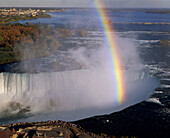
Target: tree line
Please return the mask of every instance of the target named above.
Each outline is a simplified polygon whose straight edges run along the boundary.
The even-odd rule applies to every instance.
[[[53,52],[56,52],[59,46],[60,48],[61,44],[57,38],[57,36],[54,31],[52,27],[47,24],[43,25],[37,24],[32,25],[28,23],[24,25],[19,23],[13,23],[15,24],[1,25],[0,26],[0,64],[16,61],[31,58],[43,56],[47,55]]]

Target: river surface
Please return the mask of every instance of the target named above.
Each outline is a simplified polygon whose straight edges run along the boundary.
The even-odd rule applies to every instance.
[[[148,13],[141,11],[136,11],[132,10],[126,11],[118,11],[108,10],[107,12],[109,21],[112,21],[112,26],[114,27],[114,31],[112,32],[116,38],[118,45],[132,45],[135,47],[135,51],[132,48],[131,54],[125,52],[128,56],[129,60],[125,59],[124,66],[128,68],[135,68],[138,66],[146,71],[146,69],[149,75],[156,76],[160,82],[160,85],[149,98],[144,100],[149,104],[156,104],[161,106],[162,110],[158,109],[158,114],[164,113],[169,117],[169,109],[164,106],[170,102],[170,47],[166,45],[162,45],[159,43],[163,40],[170,40],[170,25],[165,23],[170,23],[170,14]],[[69,37],[64,40],[63,45],[59,50],[57,54],[50,55],[50,56],[27,61],[23,63],[13,63],[5,65],[0,66],[0,72],[29,72],[33,73],[50,72],[56,72],[76,70],[83,69],[87,69],[95,64],[98,65],[98,61],[95,61],[88,63],[82,58],[77,56],[77,53],[81,52],[85,53],[86,57],[91,57],[87,51],[91,51],[91,53],[105,43],[105,33],[101,22],[100,17],[97,11],[93,9],[67,9],[66,12],[49,13],[52,17],[47,19],[46,18],[24,21],[18,21],[21,23],[31,22],[32,24],[37,23],[48,24],[54,27],[67,28],[73,30],[86,30],[89,34],[86,36],[80,36],[82,37],[75,36]],[[136,59],[133,58],[139,58],[140,64],[136,66]],[[76,53],[72,52],[76,49],[81,49]],[[144,107],[143,112],[148,112]],[[152,24],[143,24],[145,23],[154,23]],[[121,42],[125,40],[125,43]],[[128,52],[128,48],[125,48]],[[3,123],[5,122],[1,120]],[[136,54],[132,53],[135,52]],[[153,109],[146,109],[149,110]]]
[[[170,14],[148,13],[141,11],[136,11],[132,10],[126,11],[116,11],[108,10],[108,20],[114,22],[120,22],[124,24],[112,24],[114,27],[114,33],[122,38],[128,38],[133,41],[135,46],[137,47],[137,51],[139,54],[143,65],[149,69],[150,73],[158,77],[161,83],[159,90],[155,93],[161,93],[158,98],[164,103],[166,98],[169,102],[169,95],[168,95],[170,87],[170,47],[165,45],[161,47],[160,42],[162,40],[170,40],[170,25],[154,24],[126,24],[127,22],[130,23],[170,23]],[[36,23],[49,24],[52,26],[73,29],[80,29],[88,31],[88,37],[69,37],[63,42],[64,44],[59,51],[58,55],[53,55],[45,58],[39,59],[35,59],[38,61],[33,61],[40,63],[35,65],[35,70],[40,72],[41,71],[47,71],[51,68],[46,69],[52,62],[58,60],[57,63],[64,67],[56,69],[60,71],[63,70],[70,70],[79,68],[79,65],[72,66],[72,64],[66,64],[68,63],[72,63],[71,59],[68,58],[64,64],[62,58],[65,58],[65,54],[69,58],[69,54],[65,51],[74,47],[86,47],[90,48],[97,47],[103,44],[104,37],[103,30],[104,32],[98,12],[92,9],[67,9],[67,12],[49,13],[52,17],[46,19],[42,18],[33,20],[19,21],[23,24],[27,22]],[[41,68],[42,65],[45,68]],[[163,102],[161,99],[164,98]],[[9,67],[13,65],[11,64]]]

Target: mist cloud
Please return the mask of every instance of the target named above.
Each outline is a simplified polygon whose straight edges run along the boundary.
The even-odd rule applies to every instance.
[[[83,69],[69,71],[57,72],[45,72],[34,74],[22,73],[24,74],[14,73],[0,73],[0,97],[4,97],[2,98],[6,100],[4,104],[0,99],[0,107],[0,112],[12,110],[11,113],[17,113],[20,108],[15,107],[14,112],[9,106],[9,102],[18,103],[24,108],[29,107],[31,114],[35,115],[34,117],[38,114],[44,115],[48,114],[53,116],[57,114],[60,119],[69,120],[76,120],[92,116],[110,113],[124,109],[124,108],[144,100],[148,98],[152,93],[155,87],[156,88],[158,84],[157,80],[153,77],[148,75],[140,69],[139,69],[132,65],[138,66],[142,65],[136,48],[132,41],[128,39],[121,38],[117,36],[116,38],[118,45],[118,49],[124,70],[122,70],[124,75],[125,89],[124,97],[125,95],[125,100],[120,103],[118,103],[116,87],[117,87],[116,79],[113,75],[114,69],[110,55],[110,50],[104,42],[99,47],[95,47],[89,50],[88,47],[71,49],[67,52],[71,54],[70,58],[74,59],[77,63],[82,65]],[[56,119],[54,118],[50,118],[46,115],[46,119]],[[37,118],[34,118],[30,121],[37,121]],[[128,70],[124,67],[127,66]]]

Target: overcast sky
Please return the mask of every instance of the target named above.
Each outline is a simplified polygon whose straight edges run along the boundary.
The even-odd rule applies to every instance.
[[[0,7],[37,7],[93,7],[94,5],[94,1],[96,0],[0,0]],[[170,0],[99,0],[103,2],[107,7],[120,8],[170,8]]]

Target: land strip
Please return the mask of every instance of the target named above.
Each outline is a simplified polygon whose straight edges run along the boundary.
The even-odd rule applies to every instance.
[[[40,8],[36,9],[30,9],[32,8],[27,9],[23,9],[19,8],[20,9],[12,8],[1,8],[0,11],[0,24],[5,24],[21,20],[28,20],[40,18],[50,18],[51,16],[46,13],[57,12],[63,12],[66,10],[64,9],[38,9]]]
[[[45,138],[52,137],[57,137],[76,138],[94,138],[92,137],[102,138],[103,136],[88,132],[80,126],[72,123],[58,120],[54,121],[36,122],[30,123],[26,122],[22,123],[17,123],[8,125],[4,125],[0,126],[0,137],[19,137],[23,138],[28,137],[32,138],[43,137],[47,137]]]

